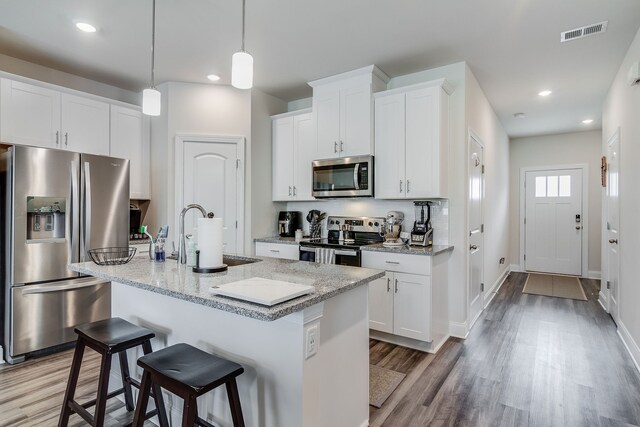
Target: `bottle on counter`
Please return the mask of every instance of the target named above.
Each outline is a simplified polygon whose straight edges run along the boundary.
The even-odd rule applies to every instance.
[[[166,258],[165,248],[164,250],[165,239],[161,238],[156,239],[155,248],[155,254],[154,261],[157,262],[165,262]]]
[[[186,238],[186,265],[191,267],[196,266],[196,244],[195,237],[190,234],[185,236]]]

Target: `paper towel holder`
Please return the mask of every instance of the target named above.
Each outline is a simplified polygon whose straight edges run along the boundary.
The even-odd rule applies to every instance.
[[[221,266],[217,267],[207,268],[203,268],[199,267],[200,255],[200,250],[196,250],[196,266],[192,267],[193,272],[196,273],[206,274],[207,273],[216,273],[220,272],[227,271],[228,267],[226,264],[222,264]]]

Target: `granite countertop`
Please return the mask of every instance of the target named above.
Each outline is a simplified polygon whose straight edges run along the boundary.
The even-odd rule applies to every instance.
[[[453,250],[455,246],[441,245],[437,245],[426,247],[421,247],[405,245],[398,247],[386,247],[381,243],[377,244],[362,246],[361,250],[364,251],[380,252],[395,253],[415,255],[432,256]]]
[[[260,238],[256,238],[255,237],[254,242],[271,243],[283,244],[298,245],[299,243],[295,241],[295,237],[287,237],[273,236],[271,237]],[[308,235],[307,237],[302,239],[303,240],[307,240],[309,239]]]
[[[330,265],[283,259],[255,257],[259,262],[229,267],[226,272],[211,274],[194,274],[191,268],[183,265],[178,266],[177,261],[169,260],[164,263],[155,263],[144,257],[135,257],[128,264],[115,266],[99,266],[92,262],[69,264],[70,270],[154,292],[263,321],[272,321],[303,309],[365,284],[384,275],[383,271],[357,267]],[[315,291],[307,295],[269,307],[212,294],[208,290],[212,286],[248,279],[254,277],[259,277],[315,286]],[[229,258],[242,259],[247,258],[230,256]]]

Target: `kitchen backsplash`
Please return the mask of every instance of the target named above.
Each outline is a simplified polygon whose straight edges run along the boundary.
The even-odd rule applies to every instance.
[[[325,212],[329,215],[366,216],[385,217],[387,212],[392,210],[401,211],[404,215],[403,231],[410,232],[414,222],[415,212],[413,201],[397,200],[380,200],[363,198],[361,199],[340,199],[305,202],[288,202],[285,209],[295,211],[301,211],[305,217],[309,210],[315,209]],[[447,199],[432,200],[431,213],[431,221],[434,232],[434,245],[449,245],[449,204]],[[304,219],[304,232],[306,236],[309,231],[309,223]],[[326,234],[326,223],[322,231]]]

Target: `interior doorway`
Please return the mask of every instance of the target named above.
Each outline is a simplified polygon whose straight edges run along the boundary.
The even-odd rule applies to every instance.
[[[244,137],[196,137],[176,136],[175,178],[175,213],[180,212],[184,206],[193,203],[201,204],[208,212],[213,212],[215,216],[224,219],[223,232],[223,253],[244,255],[244,173],[242,165],[244,165]],[[185,235],[193,233],[200,215],[191,209],[185,217]],[[179,219],[176,214],[175,225],[177,232]]]
[[[588,233],[586,181],[586,165],[525,168],[521,171],[521,267],[525,271],[581,276],[587,276],[587,237]]]

